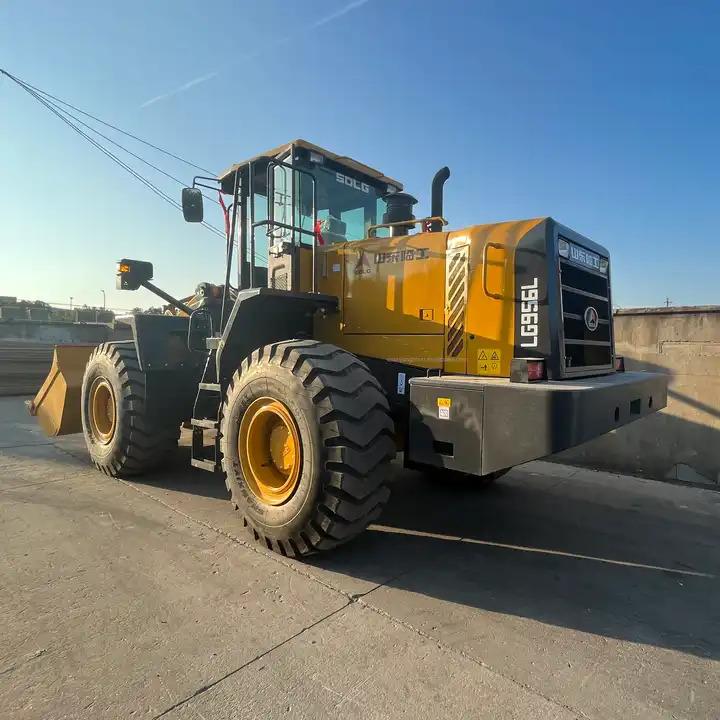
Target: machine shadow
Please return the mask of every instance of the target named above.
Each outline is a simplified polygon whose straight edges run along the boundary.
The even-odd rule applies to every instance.
[[[311,566],[369,581],[389,589],[413,593],[412,606],[422,606],[425,597],[481,610],[523,617],[542,623],[618,639],[672,649],[706,658],[720,659],[720,604],[714,601],[720,590],[720,533],[715,516],[692,513],[669,500],[654,497],[646,485],[625,487],[619,483],[594,485],[514,471],[487,489],[448,486],[410,471],[399,471],[390,501],[378,524],[353,543],[326,556],[310,559]]]
[[[681,378],[676,384],[676,372],[648,361],[625,356],[626,370],[658,373],[668,376],[668,408],[591,441],[557,454],[559,462],[612,472],[631,472],[635,475],[671,482],[677,482],[677,466],[685,467],[681,484],[712,488],[720,475],[720,424],[720,408],[705,401],[697,390],[690,395],[683,387]]]
[[[189,440],[184,431],[178,450],[174,455],[171,462],[156,472],[147,475],[134,478],[133,482],[142,485],[153,486],[172,491],[209,498],[227,501],[230,497],[225,484],[224,475],[191,467],[191,450],[188,444]]]
[[[550,474],[534,474],[520,467],[487,488],[447,484],[432,476],[405,470],[397,462],[392,469],[392,496],[382,516],[364,534],[346,546],[304,561],[315,572],[335,574],[334,584],[343,587],[342,577],[364,581],[383,592],[404,591],[413,594],[412,606],[437,600],[481,611],[511,615],[582,632],[669,649],[704,658],[720,659],[720,604],[715,601],[720,591],[720,525],[717,520],[720,493],[680,488],[655,481],[598,475],[598,481],[569,477],[576,469],[560,466]],[[190,449],[182,444],[171,466],[134,482],[227,502],[228,495],[222,475],[189,468]],[[701,492],[709,511],[695,498],[691,507],[684,504],[687,492]]]

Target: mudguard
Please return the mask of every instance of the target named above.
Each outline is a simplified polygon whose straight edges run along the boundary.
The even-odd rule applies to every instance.
[[[333,296],[316,293],[293,292],[262,287],[241,291],[238,295],[218,346],[216,358],[218,377],[222,384],[227,383],[241,361],[257,348],[282,340],[313,337],[313,316],[319,310],[334,312],[338,310],[338,299]]]

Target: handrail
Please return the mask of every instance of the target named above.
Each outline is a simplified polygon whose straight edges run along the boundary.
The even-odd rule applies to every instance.
[[[311,292],[316,292],[316,252],[317,238],[314,230],[317,219],[317,195],[316,178],[311,172],[277,159],[270,159],[266,169],[266,181],[268,204],[267,236],[271,238],[274,227],[290,231],[293,250],[293,259],[291,281],[291,285],[294,290],[299,290],[300,268],[299,254],[295,251],[299,248],[295,238],[295,232],[302,234],[309,234],[313,236],[312,251]],[[290,171],[291,175],[290,201],[291,205],[291,221],[289,225],[275,220],[275,180],[273,168],[280,167]],[[296,225],[296,191],[295,172],[299,176],[305,175],[310,179],[312,191],[312,210],[311,221],[313,230],[309,231]],[[263,223],[253,223],[253,228]],[[296,188],[299,194],[299,183]]]
[[[385,223],[369,226],[368,231],[368,238],[372,238],[376,237],[375,232],[377,229],[384,228],[390,228],[400,226],[413,226],[419,224],[433,222],[438,222],[443,226],[448,225],[448,221],[442,216],[433,216],[425,218],[394,222],[392,223]]]

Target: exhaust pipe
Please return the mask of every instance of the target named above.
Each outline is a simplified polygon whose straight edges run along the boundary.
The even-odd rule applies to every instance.
[[[431,192],[431,216],[436,217],[443,216],[443,186],[450,176],[450,169],[446,166],[438,171],[433,178]],[[442,227],[441,223],[437,221],[430,222],[430,231],[437,232],[441,231]]]

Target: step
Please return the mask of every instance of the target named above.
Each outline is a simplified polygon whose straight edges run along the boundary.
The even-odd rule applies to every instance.
[[[206,419],[199,419],[193,418],[190,422],[193,427],[205,428],[210,429],[218,429],[218,423],[216,420]]]
[[[206,338],[205,342],[207,350],[217,350],[219,347],[222,338],[218,337],[209,337],[211,338]]]
[[[206,460],[193,458],[191,460],[191,466],[201,469],[212,472],[220,472],[220,466],[216,465],[216,463],[210,460]]]
[[[205,390],[209,391],[220,392],[221,388],[220,384],[216,383],[200,382],[199,387],[200,390]]]

